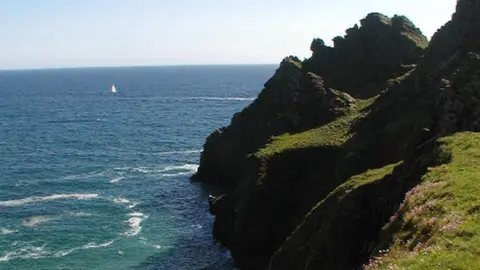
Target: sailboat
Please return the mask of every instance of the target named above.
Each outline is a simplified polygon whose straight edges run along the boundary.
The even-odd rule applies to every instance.
[[[112,84],[111,91],[111,92],[115,94],[116,92],[117,94],[117,92],[116,88],[114,84]]]

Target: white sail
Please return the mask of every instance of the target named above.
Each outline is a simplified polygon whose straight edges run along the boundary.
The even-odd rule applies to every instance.
[[[117,91],[115,85],[112,84],[111,92],[114,93],[118,92]]]

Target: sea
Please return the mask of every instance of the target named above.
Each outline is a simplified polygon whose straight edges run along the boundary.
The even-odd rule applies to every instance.
[[[0,269],[235,269],[228,251],[215,242],[212,236],[213,217],[208,212],[208,189],[200,184],[190,182],[189,177],[197,170],[201,151],[206,137],[217,128],[229,124],[232,116],[253,101],[276,69],[276,65],[241,65],[237,66],[192,66],[91,68],[0,71]],[[118,91],[111,93],[113,83]]]

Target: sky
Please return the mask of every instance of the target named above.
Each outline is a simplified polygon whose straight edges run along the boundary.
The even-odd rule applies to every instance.
[[[406,15],[429,39],[437,29],[449,20],[455,9],[456,0],[260,0],[0,0],[0,69],[18,69],[105,66],[143,66],[221,64],[278,64],[285,56],[296,55],[303,59],[311,55],[309,48],[313,38],[322,38],[328,43],[335,36],[344,35],[347,28],[351,27],[370,12],[379,12],[389,16]]]

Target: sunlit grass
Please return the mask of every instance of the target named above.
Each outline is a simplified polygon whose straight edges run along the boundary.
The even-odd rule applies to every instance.
[[[279,136],[273,137],[271,142],[265,147],[260,150],[254,155],[259,158],[264,158],[289,150],[302,148],[327,146],[340,146],[345,142],[353,135],[350,130],[354,120],[365,115],[364,109],[375,101],[376,97],[366,100],[357,100],[354,107],[350,108],[346,115],[322,126],[299,133],[293,134],[283,134]]]
[[[429,169],[428,173],[424,177],[422,183],[408,193],[401,211],[401,229],[394,235],[393,246],[366,268],[371,269],[480,269],[480,137],[480,133],[465,132],[441,139],[441,144],[439,157],[443,163],[448,158],[447,163]]]

